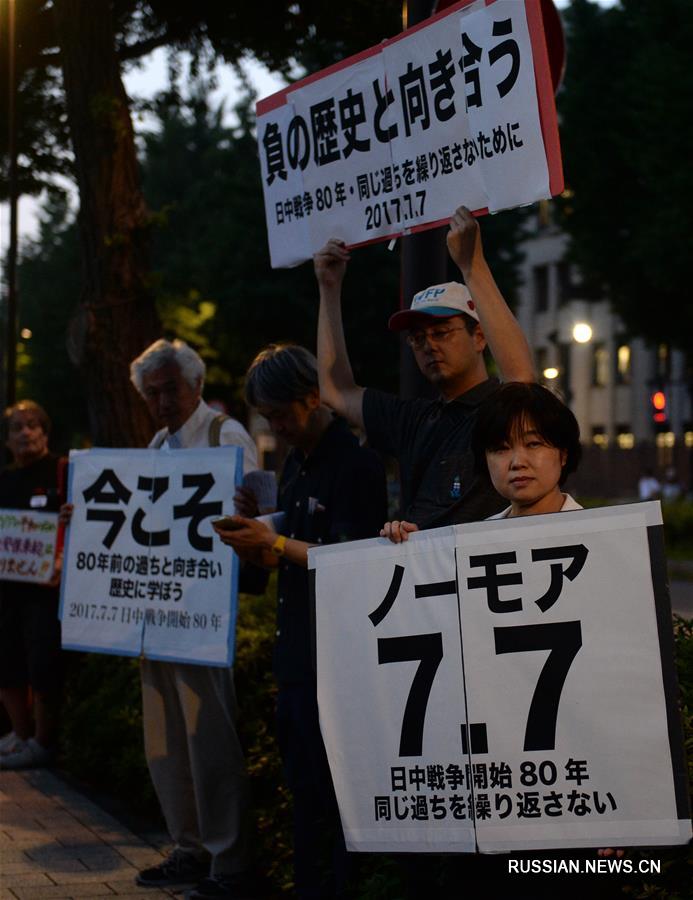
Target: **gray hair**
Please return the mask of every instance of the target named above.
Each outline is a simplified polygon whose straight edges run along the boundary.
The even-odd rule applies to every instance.
[[[144,376],[170,364],[177,366],[180,372],[191,388],[202,387],[205,378],[206,366],[200,355],[186,343],[177,339],[171,342],[164,339],[159,339],[144,350],[142,354],[132,361],[130,368],[130,379],[139,393],[143,395],[143,382]]]
[[[257,354],[247,371],[245,383],[245,400],[252,407],[279,405],[302,399],[318,387],[317,361],[314,355],[302,346],[285,343],[278,343],[269,345]]]

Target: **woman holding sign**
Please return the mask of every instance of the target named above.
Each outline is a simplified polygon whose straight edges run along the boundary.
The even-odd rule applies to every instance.
[[[489,477],[496,491],[511,504],[492,518],[503,518],[573,510],[582,508],[571,496],[561,490],[569,475],[577,469],[581,454],[578,423],[570,409],[553,393],[539,384],[511,382],[503,385],[481,405],[472,439],[472,444],[477,472]],[[419,530],[414,523],[396,520],[385,524],[380,534],[395,543],[407,540],[410,533]]]
[[[60,626],[58,614],[59,555],[52,579],[42,583],[0,577],[0,698],[10,719],[12,730],[0,739],[0,769],[14,769],[44,766],[50,761],[55,743],[60,695],[61,671]],[[26,399],[5,410],[2,424],[6,443],[14,462],[0,473],[0,509],[30,511],[35,513],[58,512],[64,463],[48,451],[50,421],[44,410],[36,403]]]
[[[489,477],[496,491],[511,503],[507,508],[488,519],[496,519],[579,510],[583,507],[561,489],[570,474],[577,469],[581,455],[579,426],[573,413],[554,393],[539,384],[511,382],[503,385],[480,406],[471,444],[474,453],[476,470],[479,475]],[[385,524],[380,534],[395,543],[406,541],[410,533],[419,530],[415,524],[404,521],[393,521]],[[597,851],[599,856],[623,856],[623,849],[602,848]]]

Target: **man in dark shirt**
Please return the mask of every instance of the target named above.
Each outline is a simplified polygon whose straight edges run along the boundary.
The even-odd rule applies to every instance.
[[[318,332],[318,356],[321,395],[326,403],[353,425],[364,428],[371,446],[394,455],[400,463],[403,518],[421,527],[479,520],[503,509],[504,502],[490,486],[475,475],[469,442],[478,406],[498,384],[488,376],[483,356],[487,342],[504,381],[533,381],[531,353],[521,329],[498,290],[483,254],[478,224],[466,207],[459,207],[451,220],[447,240],[449,253],[463,275],[466,287],[455,282],[434,286],[416,295],[411,308],[390,318],[390,329],[408,331],[408,339],[423,375],[440,390],[440,400],[405,400],[355,384],[348,357],[340,312],[341,288],[350,254],[342,241],[332,240],[315,256],[315,269],[320,291],[320,314]]]
[[[0,769],[15,769],[42,766],[50,761],[55,744],[61,682],[61,642],[58,606],[58,572],[50,585],[0,581],[0,696],[10,718],[12,731],[0,739]],[[48,448],[50,421],[44,410],[32,401],[21,401],[5,411],[3,421],[7,445],[13,456],[13,464],[0,472],[0,508],[57,512],[61,503],[59,482],[64,469]]]
[[[234,516],[238,531],[217,529],[223,541],[236,549],[241,556],[263,554],[265,563],[278,565],[278,608],[273,670],[279,686],[277,710],[278,738],[287,780],[294,800],[294,865],[297,896],[305,900],[338,896],[346,879],[346,853],[318,718],[317,689],[312,650],[312,623],[307,555],[310,546],[376,536],[386,514],[386,491],[383,465],[373,452],[361,448],[344,421],[333,416],[320,400],[316,360],[306,349],[291,345],[274,345],[261,352],[250,366],[246,382],[246,400],[267,419],[273,432],[291,446],[279,484],[279,509],[284,515],[279,535],[259,520]],[[237,506],[254,516],[253,498],[241,489]],[[329,835],[332,839],[332,860],[325,859],[321,850]],[[326,884],[321,869],[332,869]]]

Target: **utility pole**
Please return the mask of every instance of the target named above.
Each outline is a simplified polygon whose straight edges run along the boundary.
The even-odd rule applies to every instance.
[[[445,234],[448,227],[444,226],[401,238],[401,285],[400,308],[408,308],[415,293],[431,285],[447,282],[448,258]],[[403,335],[400,339],[400,395],[404,398],[436,396],[437,392],[422,375],[417,366],[411,351]],[[438,7],[438,0],[406,0],[403,12],[403,25],[405,29],[419,23],[432,15]]]
[[[9,241],[6,272],[7,292],[7,312],[5,386],[5,406],[13,405],[16,397],[17,343],[18,302],[17,293],[18,200],[17,139],[17,120],[16,111],[17,89],[16,79],[15,0],[8,0],[8,146],[9,162],[8,183],[10,216],[9,221]]]

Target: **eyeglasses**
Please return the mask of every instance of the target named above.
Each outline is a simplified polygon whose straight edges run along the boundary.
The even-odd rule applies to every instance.
[[[411,333],[407,335],[406,340],[410,347],[416,350],[422,350],[427,340],[433,343],[443,343],[447,341],[454,332],[468,330],[463,327],[434,327],[427,329]]]

